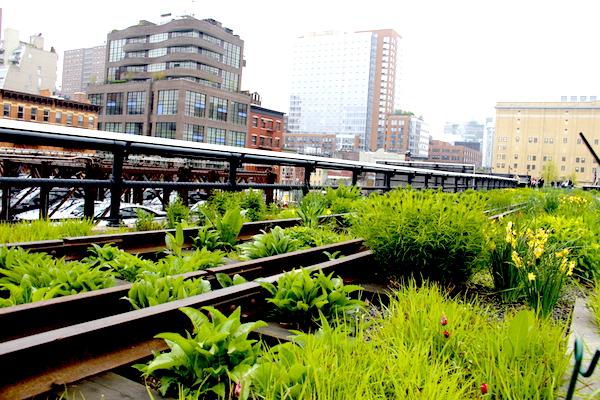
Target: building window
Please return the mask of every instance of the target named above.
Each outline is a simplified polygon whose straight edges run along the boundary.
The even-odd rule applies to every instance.
[[[577,144],[582,144],[582,142],[581,138],[578,138],[577,140]]]
[[[22,119],[24,118],[24,107],[22,106],[18,106],[18,109],[17,118]]]
[[[129,38],[127,39],[127,43],[132,43],[130,44],[137,43],[146,43],[147,39],[146,40],[146,36],[140,36],[142,37],[137,37]]]
[[[102,94],[90,94],[89,93],[88,98],[91,104],[98,106],[100,106],[99,115],[102,114],[103,105],[103,101]]]
[[[43,114],[43,121],[45,122],[49,122],[50,116],[50,110],[48,109],[44,109]]]
[[[176,135],[176,123],[174,122],[160,122],[155,124],[155,136],[158,137],[165,138],[174,139]]]
[[[145,100],[146,96],[145,92],[141,91],[134,92],[128,92],[127,97],[127,114],[132,115],[139,115],[144,113],[145,107]]]
[[[93,129],[94,125],[94,117],[90,117],[92,116],[88,117],[88,128]]]
[[[84,116],[82,115],[78,115],[78,126],[82,127],[83,125],[84,120]]]
[[[516,152],[514,155],[514,159],[517,160],[518,159],[518,155]]]
[[[105,131],[122,133],[123,131],[123,124],[121,123],[112,123],[106,122],[108,123],[104,123],[104,129]]]
[[[258,119],[257,117],[253,117],[252,120],[252,126],[254,127],[258,127]]]
[[[119,68],[113,67],[111,67],[107,69],[107,81],[110,82],[118,80],[120,77]]]
[[[147,67],[147,71],[150,72],[155,72],[164,71],[166,68],[166,63],[162,62],[164,63],[159,63],[149,64]]]
[[[125,54],[123,50],[123,46],[125,45],[126,39],[118,39],[120,40],[116,40],[110,41],[109,46],[109,62],[114,62],[122,60],[125,56]]]
[[[167,54],[167,48],[156,48],[158,49],[153,49],[148,51],[148,57],[152,58],[153,57],[159,57],[163,56]]]
[[[209,127],[208,129],[207,127],[207,143],[223,145],[225,144],[225,137],[226,131],[223,129]]]
[[[246,132],[228,131],[227,134],[227,145],[239,147],[243,147],[245,146],[246,138]]]
[[[198,53],[199,51],[198,47],[194,46],[172,46],[174,47],[169,47],[169,52],[170,54],[175,53]]]
[[[147,53],[146,52],[145,50],[141,50],[143,51],[138,51],[130,52],[126,53],[126,57],[129,58],[145,58]]]
[[[227,71],[223,70],[222,73],[223,81],[222,88],[226,90],[233,91],[237,91],[239,88],[239,82],[238,75],[232,72]]]
[[[204,142],[204,127],[199,125],[191,124],[185,124],[184,126],[183,139],[189,141],[200,142]]]
[[[200,33],[197,31],[191,30],[187,30],[189,31],[181,31],[171,32],[171,38],[180,37],[200,37]]]
[[[135,122],[137,123],[126,123],[125,128],[125,133],[128,134],[141,135],[143,130],[143,123]]]
[[[580,170],[581,173],[584,173],[585,172],[585,168],[583,167],[581,167]]]
[[[30,120],[34,120],[34,122],[37,118],[37,109],[36,107],[32,107],[30,110]]]
[[[276,124],[275,129],[276,131],[280,131],[281,129],[281,122],[277,121]]]
[[[568,142],[568,138],[564,137],[562,141],[563,141],[563,144],[567,144]]]
[[[121,115],[123,111],[123,93],[107,93],[106,110],[106,115]]]
[[[561,172],[567,171],[566,170],[566,166],[562,165],[561,168]]]
[[[544,138],[544,143],[547,144],[552,144],[554,143],[553,138]]]
[[[196,117],[204,117],[205,113],[206,105],[206,95],[199,93],[190,91],[186,91],[185,104],[185,115]],[[191,140],[190,138],[185,140]]]
[[[173,115],[177,114],[178,90],[166,90],[164,91],[159,91],[158,96],[157,115]]]
[[[151,35],[149,37],[149,43],[156,43],[164,41],[168,39],[168,33],[159,33],[161,34],[157,34]]]
[[[211,97],[209,108],[209,118],[216,120],[227,121],[227,108],[228,104],[227,100],[215,97]]]
[[[67,115],[67,119],[66,124],[70,126],[72,125],[73,121],[73,115],[72,113],[68,113]]]
[[[10,117],[11,105],[7,103],[4,103],[3,106],[3,116],[6,117]]]
[[[256,135],[252,135],[252,145],[256,145],[257,143],[257,137]]]
[[[232,122],[235,124],[243,125],[247,125],[247,111],[248,107],[247,104],[240,103],[236,102],[232,102]]]
[[[224,64],[238,68],[240,67],[240,57],[241,51],[240,46],[238,46],[228,42],[223,42],[223,46],[225,50],[223,57],[223,62]]]
[[[55,123],[60,124],[62,124],[62,112],[60,111],[56,111],[55,114]]]

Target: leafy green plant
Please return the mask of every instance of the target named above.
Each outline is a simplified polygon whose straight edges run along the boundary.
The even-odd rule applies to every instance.
[[[321,246],[341,242],[346,240],[350,240],[352,236],[334,231],[328,226],[321,226],[316,228],[312,228],[307,226],[293,226],[295,227],[286,228],[285,231],[288,236],[298,241],[300,248],[307,248]]]
[[[155,221],[153,215],[147,212],[142,209],[136,209],[136,216],[137,218],[135,222],[135,231],[147,231],[158,230],[163,229],[163,225],[160,221]]]
[[[325,197],[327,201],[327,206],[331,211],[333,213],[346,213],[354,211],[358,203],[362,197],[360,190],[357,186],[346,186],[342,185],[337,188],[338,189],[326,188]]]
[[[117,278],[123,279],[131,282],[135,281],[138,275],[142,272],[150,269],[154,264],[151,260],[143,259],[138,256],[131,254],[109,244],[102,246],[92,243],[92,247],[88,249],[89,254],[83,261],[92,265],[97,266],[104,270],[109,270],[113,272]]]
[[[361,286],[353,285],[344,285],[343,280],[338,277],[333,278],[333,274],[326,275],[321,271],[312,272],[305,269],[299,269],[285,273],[278,280],[276,285],[266,282],[259,283],[273,296],[266,300],[275,306],[279,315],[287,320],[300,323],[304,326],[309,326],[317,320],[321,314],[327,319],[332,320],[337,317],[341,318],[364,307],[364,302],[350,297],[352,293],[361,290]]]
[[[218,266],[223,264],[224,260],[224,253],[220,251],[210,251],[205,248],[191,252],[183,253],[179,255],[169,254],[146,268],[146,271],[162,276],[181,274]]]
[[[311,192],[304,197],[301,202],[297,211],[297,215],[302,221],[302,225],[312,228],[317,228],[319,225],[319,217],[324,214],[324,213],[327,208],[327,199],[322,195],[317,193]]]
[[[214,191],[209,201],[208,206],[216,211],[220,214],[224,214],[227,210],[237,208],[244,210],[245,217],[250,221],[258,221],[264,218],[266,211],[266,205],[262,191],[249,189],[248,191],[236,192]]]
[[[158,355],[147,364],[134,366],[146,377],[152,376],[158,379],[160,393],[164,395],[177,385],[180,389],[180,395],[198,397],[211,394],[223,399],[232,396],[235,383],[239,383],[243,376],[247,374],[255,364],[259,351],[259,346],[255,340],[248,339],[248,333],[267,325],[261,321],[241,324],[240,319],[242,309],[238,308],[228,317],[213,307],[202,307],[210,315],[210,319],[200,311],[189,307],[181,308],[191,321],[194,329],[192,334],[188,333],[185,337],[177,333],[162,333],[156,336],[165,340],[171,350]],[[249,388],[245,388],[245,393],[241,393],[240,398],[247,398]]]
[[[182,277],[166,276],[160,276],[152,274],[144,274],[140,279],[132,284],[127,297],[123,298],[128,300],[134,309],[138,309],[152,306],[200,294],[209,292],[211,288],[210,282],[201,278],[187,280]]]
[[[364,239],[367,247],[372,251],[379,266],[385,273],[398,277],[413,277],[457,284],[462,284],[479,268],[484,255],[485,245],[484,227],[488,222],[483,212],[485,201],[483,195],[477,193],[458,196],[454,194],[429,191],[417,191],[410,189],[400,189],[381,195],[374,195],[362,202],[356,214],[351,217],[352,231],[356,236]]]
[[[194,247],[199,248],[232,250],[237,242],[237,238],[243,225],[243,219],[239,208],[228,209],[222,217],[217,213],[213,213],[207,210],[203,210],[208,225],[198,230],[198,235],[194,240]]]
[[[492,221],[491,225],[490,254],[490,260],[489,265],[495,288],[506,302],[516,302],[521,295],[519,290],[520,282],[520,277],[518,272],[511,263],[512,248],[510,238],[512,230],[513,223],[511,221],[505,226]],[[509,240],[505,240],[508,236]]]
[[[218,282],[221,286],[223,288],[225,288],[244,283],[249,282],[239,274],[236,274],[232,277],[224,273],[217,273],[215,276]]]
[[[186,221],[189,219],[190,210],[183,202],[181,198],[178,195],[177,198],[167,206],[166,210],[167,214],[167,228],[172,229],[176,227],[176,225]]]
[[[298,250],[300,246],[299,242],[286,234],[285,230],[278,226],[275,226],[270,232],[261,231],[262,233],[253,236],[253,241],[239,245],[238,247],[241,252],[241,257],[244,259],[254,259],[287,253],[293,251]]]
[[[548,242],[548,232],[542,228],[533,231],[529,228],[519,231],[512,230],[512,222],[508,222],[506,232],[506,241],[511,247],[511,265],[518,276],[519,284],[518,290],[522,293],[527,304],[540,315],[545,317],[551,314],[560,296],[562,287],[568,276],[572,276],[576,262],[569,257],[570,249],[560,245],[554,245]]]
[[[115,282],[113,273],[83,262],[67,262],[62,259],[55,259],[44,253],[30,253],[21,249],[14,249],[0,248],[0,289],[9,291],[9,297],[2,302],[3,306],[8,306],[100,289],[113,286]]]

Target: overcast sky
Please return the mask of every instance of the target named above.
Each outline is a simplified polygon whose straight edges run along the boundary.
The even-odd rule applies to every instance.
[[[104,44],[109,30],[126,28],[141,19],[159,22],[161,13],[192,13],[198,18],[214,18],[230,28],[244,40],[247,65],[243,73],[242,88],[261,93],[264,106],[288,113],[290,46],[294,38],[306,32],[330,30],[349,31],[392,28],[402,36],[399,104],[402,108],[423,116],[431,125],[433,135],[438,136],[445,121],[483,120],[495,114],[494,106],[497,101],[558,101],[561,95],[600,95],[600,31],[598,25],[600,2],[592,0],[411,0],[370,0],[366,1],[310,0],[299,1],[183,0],[132,0],[68,1],[0,0],[3,11],[2,28],[9,27],[20,30],[23,41],[32,33],[43,33],[47,47],[54,46],[58,51],[60,65],[64,50]]]

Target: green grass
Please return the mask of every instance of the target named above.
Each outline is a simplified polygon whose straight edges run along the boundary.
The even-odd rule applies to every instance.
[[[546,399],[557,398],[562,377],[567,365],[565,327],[546,320],[538,320],[532,312],[524,310],[499,322],[477,304],[447,299],[436,286],[425,286],[419,289],[411,284],[395,294],[383,316],[362,324],[352,333],[339,327],[325,327],[319,334],[299,336],[296,343],[274,348],[264,356],[254,375],[253,396],[258,399],[304,398],[311,399],[467,399],[490,398],[515,399]],[[481,386],[485,382],[489,393],[482,397]],[[440,324],[443,315],[448,320],[447,325]]]
[[[591,309],[594,314],[597,324],[598,328],[598,332],[600,332],[600,281],[597,281],[589,297],[588,303]]]
[[[84,236],[92,235],[93,222],[89,220],[66,220],[58,223],[45,220],[37,220],[30,222],[21,222],[13,224],[4,223],[0,223],[0,243],[13,243],[46,240],[57,239],[61,239],[65,237]]]

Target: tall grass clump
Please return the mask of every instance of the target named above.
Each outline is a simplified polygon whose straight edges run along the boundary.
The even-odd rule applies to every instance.
[[[561,378],[567,366],[565,328],[548,320],[537,320],[532,312],[526,310],[509,315],[503,322],[486,318],[486,310],[477,305],[447,298],[436,285],[424,285],[419,288],[411,282],[391,297],[389,305],[382,315],[360,325],[353,332],[341,326],[324,323],[322,329],[314,335],[299,335],[294,342],[275,347],[261,358],[258,365],[242,385],[251,385],[254,398],[282,399],[291,398],[336,399],[476,399],[480,398],[515,399],[544,399],[557,398]]]
[[[94,226],[93,222],[88,219],[76,220],[65,220],[58,222],[52,222],[48,220],[36,220],[29,222],[21,222],[12,224],[4,223],[0,223],[0,243],[15,243],[44,240],[59,239],[66,237],[88,236],[92,234],[92,230]]]
[[[591,309],[595,316],[597,327],[598,332],[600,332],[600,281],[597,281],[590,295],[588,303]]]
[[[355,235],[364,239],[367,247],[373,251],[376,261],[386,273],[396,277],[412,277],[459,284],[465,282],[475,271],[485,246],[484,225],[488,222],[483,212],[485,201],[481,195],[459,196],[442,192],[405,190],[395,190],[382,196],[373,196],[362,203],[352,221],[352,230]]]

